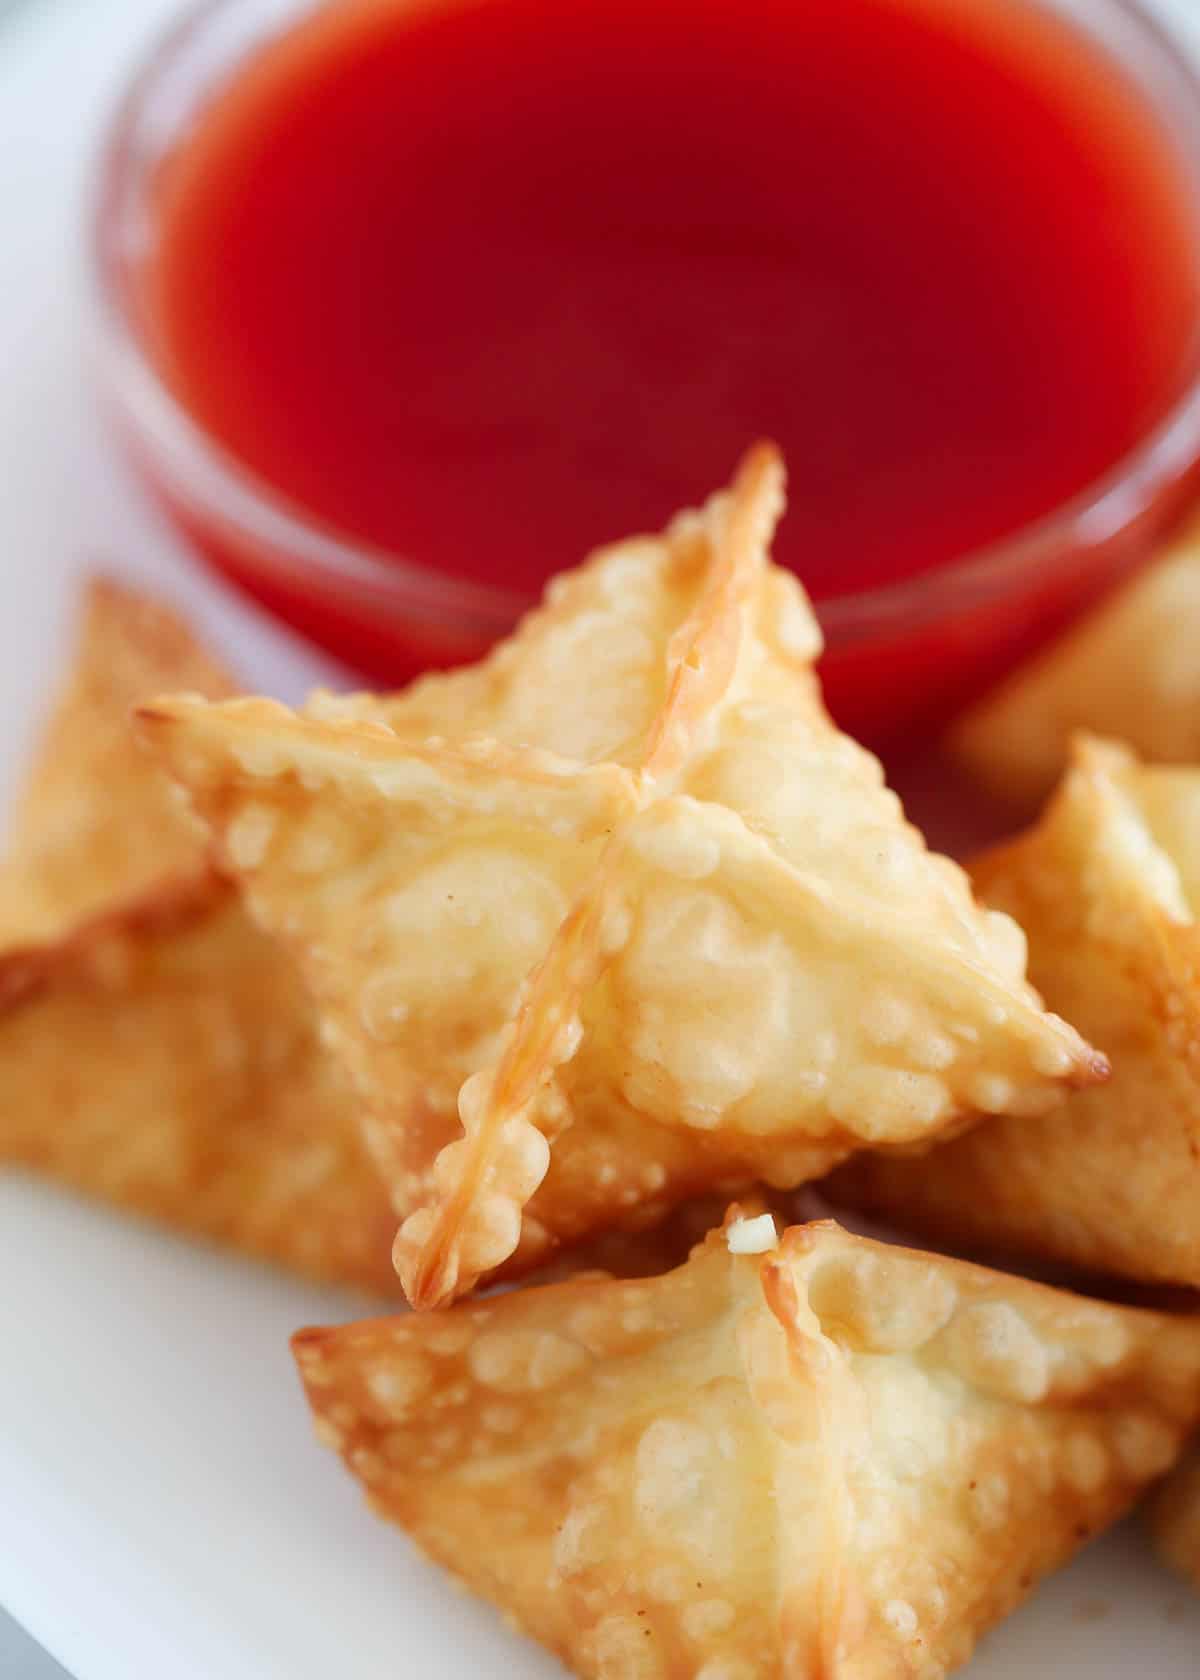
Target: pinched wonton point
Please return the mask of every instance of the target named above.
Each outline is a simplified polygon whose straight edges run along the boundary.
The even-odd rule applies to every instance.
[[[1167,1563],[1200,1589],[1200,1451],[1195,1453],[1173,1474],[1153,1504],[1151,1519],[1161,1554]]]
[[[75,658],[39,744],[38,756],[18,802],[9,849],[0,867],[0,938],[5,944],[58,937],[91,915],[104,913],[156,886],[207,872],[203,832],[164,772],[132,739],[129,714],[134,705],[167,684],[183,685],[216,699],[236,693],[232,679],[196,642],[187,626],[170,610],[109,578],[91,578],[84,591]]]
[[[290,961],[244,914],[233,887],[210,869],[205,835],[167,777],[131,738],[130,708],[166,683],[187,683],[221,696],[234,688],[173,613],[112,582],[98,579],[87,588],[77,662],[50,723],[18,815],[16,845],[0,876],[0,1161],[32,1169],[143,1214],[318,1276],[394,1292],[390,1250],[396,1216],[377,1168],[363,1145],[355,1101],[337,1064],[319,1045],[315,1018]]]
[[[966,1243],[998,1247],[1143,1279],[1200,1285],[1200,770],[1145,767],[1125,748],[1081,738],[1070,769],[1039,823],[1025,835],[979,859],[971,871],[982,899],[1020,919],[1029,939],[1031,977],[1053,1007],[1063,1011],[1112,1059],[1113,1076],[1105,1088],[1077,1094],[1050,1120],[996,1121],[916,1162],[861,1157],[838,1174],[836,1192],[856,1204],[902,1217],[906,1227]]]
[[[449,1300],[516,1253],[524,1264],[644,1207],[760,1178],[784,1188],[819,1175],[863,1143],[914,1145],[962,1125],[977,1112],[1035,1115],[1106,1072],[1104,1060],[1044,1009],[1024,978],[1024,938],[1009,919],[977,908],[960,869],[926,850],[872,758],[829,723],[812,669],[820,638],[802,590],[768,561],[767,544],[782,503],[782,464],[766,447],[749,455],[731,490],[674,522],[663,537],[615,546],[551,587],[546,604],[483,668],[387,703],[362,698],[297,715],[270,703],[164,699],[143,711],[144,733],[191,794],[262,924],[289,944],[371,1110],[373,1147],[408,1216],[396,1246],[409,1298],[424,1308]],[[422,727],[457,695],[470,739],[419,738]]]
[[[1184,532],[1158,561],[1051,647],[1013,675],[958,723],[951,737],[954,752],[983,784],[1016,803],[1031,804],[1048,792],[1068,758],[1071,736],[1082,729],[1123,739],[1153,762],[1200,763],[1200,522],[1196,522]]]
[[[446,1312],[301,1332],[292,1343],[321,1440],[341,1453],[375,1509],[589,1680],[931,1680],[966,1661],[977,1639],[1172,1464],[1200,1407],[1200,1322],[1099,1304],[974,1266],[868,1242],[824,1223],[760,1237],[737,1212],[678,1271],[649,1281],[577,1280],[460,1305]]]

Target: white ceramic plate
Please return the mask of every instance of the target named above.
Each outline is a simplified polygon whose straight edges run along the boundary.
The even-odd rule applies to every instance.
[[[402,1537],[370,1518],[340,1466],[313,1442],[286,1346],[300,1324],[347,1318],[356,1304],[173,1241],[19,1179],[0,1180],[0,1600],[81,1680],[318,1680],[473,1674],[481,1680],[549,1680],[558,1667],[415,1558]],[[85,564],[105,559],[180,599],[248,676],[279,693],[299,692],[319,670],[315,661],[188,566],[107,453],[81,383],[81,190],[102,114],[133,55],[175,0],[49,0],[11,15],[0,43],[0,792],[11,787],[35,712],[57,671],[74,578]],[[1200,1661],[1200,1601],[1158,1569],[1134,1524],[1094,1549],[992,1637],[970,1669],[970,1680],[1129,1680],[1194,1680]],[[1172,0],[1182,15],[1200,21],[1200,0]]]

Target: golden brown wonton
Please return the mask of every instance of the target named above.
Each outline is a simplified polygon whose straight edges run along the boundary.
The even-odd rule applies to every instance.
[[[966,1661],[977,1639],[1173,1462],[1200,1407],[1200,1322],[1099,1304],[998,1273],[853,1237],[829,1223],[791,1228],[782,1238],[733,1212],[726,1232],[715,1232],[682,1269],[649,1281],[575,1280],[421,1315],[302,1332],[293,1343],[320,1439],[341,1453],[377,1511],[590,1680],[931,1680]]]
[[[226,695],[234,687],[173,614],[112,582],[88,586],[76,665],[52,718],[18,815],[16,845],[0,879],[0,1160],[29,1167],[138,1212],[319,1276],[395,1291],[390,1249],[396,1219],[377,1169],[364,1148],[353,1099],[337,1066],[318,1044],[314,1016],[288,958],[244,915],[232,886],[211,871],[201,830],[162,771],[131,739],[129,709],[167,681]]]
[[[87,923],[58,943],[0,953],[0,1160],[21,1164],[123,1207],[319,1277],[395,1292],[396,1282],[389,1255],[396,1219],[378,1172],[363,1143],[352,1098],[338,1065],[321,1049],[301,982],[270,940],[246,918],[230,885],[212,877],[161,890]]]
[[[821,705],[812,666],[820,636],[799,585],[768,562],[767,544],[782,501],[782,467],[771,449],[749,456],[731,491],[677,520],[663,537],[620,544],[551,586],[546,606],[482,669],[388,703],[324,701],[304,716],[266,702],[160,701],[144,712],[144,732],[192,795],[260,922],[290,945],[371,1110],[373,1148],[408,1217],[396,1248],[409,1297],[424,1307],[448,1300],[516,1252],[525,1263],[655,1204],[762,1178],[784,1188],[820,1174],[859,1145],[927,1141],[982,1111],[1034,1115],[1107,1070],[1071,1028],[1047,1014],[1024,978],[1024,939],[1011,921],[975,907],[960,869],[925,849],[871,757],[834,729]],[[430,696],[457,695],[474,737],[420,739]]]
[[[1153,1504],[1151,1518],[1161,1554],[1166,1561],[1200,1590],[1200,1451],[1197,1451],[1173,1474]]]
[[[207,870],[202,833],[162,769],[132,741],[128,714],[136,703],[170,683],[218,699],[237,692],[231,678],[200,648],[183,622],[169,609],[108,578],[97,577],[86,583],[74,661],[42,736],[36,760],[17,805],[8,851],[0,868],[0,938],[6,944],[58,936],[86,918],[133,899],[161,883],[173,883]]]
[[[981,781],[1008,799],[1029,805],[1046,793],[1065,764],[1072,735],[1081,728],[1123,739],[1153,762],[1200,763],[1200,522],[1188,528],[1160,560],[1074,629],[1004,683],[959,723],[951,736],[955,752]]]
[[[1104,1088],[1077,1094],[1050,1119],[998,1120],[916,1162],[861,1157],[837,1175],[837,1191],[862,1206],[892,1213],[911,1228],[954,1240],[1067,1261],[1098,1271],[1200,1286],[1200,770],[1143,766],[1123,747],[1081,738],[1069,771],[1040,821],[1025,836],[978,859],[971,872],[983,900],[1019,918],[1029,937],[1031,976],[1052,1007],[1063,1011],[1112,1059],[1113,1077]]]

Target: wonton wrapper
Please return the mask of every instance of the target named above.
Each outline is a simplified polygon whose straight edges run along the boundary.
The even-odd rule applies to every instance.
[[[1047,793],[1067,760],[1071,736],[1081,728],[1123,739],[1153,762],[1200,763],[1200,523],[1195,523],[1176,540],[1166,555],[971,710],[951,734],[952,749],[982,783],[1008,799],[1029,805]]]
[[[0,868],[0,938],[6,944],[57,937],[87,917],[108,911],[156,886],[206,870],[203,834],[161,768],[132,741],[129,716],[134,705],[167,684],[181,685],[215,699],[236,693],[232,679],[198,645],[187,627],[172,611],[108,578],[97,577],[85,586],[74,662],[39,744],[38,756],[17,804],[8,851]]]
[[[1031,977],[1053,1007],[1063,1011],[1112,1059],[1113,1077],[1102,1089],[1076,1094],[1051,1120],[995,1121],[915,1162],[861,1157],[836,1176],[835,1194],[902,1219],[906,1227],[960,1242],[1067,1261],[1097,1271],[1200,1287],[1200,771],[1144,766],[1123,748],[1086,739],[1076,743],[1074,763],[1039,823],[1023,837],[981,857],[972,870],[983,900],[1019,918],[1029,937]]]
[[[818,1175],[860,1145],[927,1141],[982,1111],[1035,1115],[1107,1069],[1024,982],[1024,938],[1007,918],[978,910],[958,867],[926,851],[871,757],[834,729],[822,707],[812,667],[820,636],[799,585],[768,562],[767,543],[782,502],[782,467],[772,450],[751,453],[732,490],[653,538],[614,547],[551,586],[545,606],[478,672],[387,705],[358,698],[298,716],[270,703],[164,700],[143,712],[145,733],[192,795],[263,925],[289,943],[372,1112],[375,1152],[409,1215],[396,1251],[410,1300],[425,1308],[452,1298],[516,1252],[528,1264],[556,1244],[620,1222],[624,1211],[758,1179],[786,1188]],[[464,722],[497,738],[419,740],[425,694],[461,697]]]
[[[378,1513],[404,1526],[420,1546],[591,1680],[931,1680],[966,1661],[977,1639],[1173,1462],[1200,1407],[1200,1322],[1104,1305],[960,1262],[871,1243],[828,1223],[791,1228],[772,1252],[733,1256],[719,1231],[677,1272],[640,1283],[582,1279],[461,1305],[447,1312],[302,1332],[293,1343],[321,1441],[339,1450]]]
[[[85,591],[79,650],[19,808],[15,846],[0,875],[0,1162],[20,1165],[141,1214],[318,1277],[396,1294],[399,1288],[390,1253],[397,1218],[378,1168],[363,1144],[358,1101],[344,1085],[341,1068],[319,1044],[313,1012],[291,963],[243,912],[234,887],[210,869],[202,831],[161,768],[131,739],[129,710],[165,683],[202,687],[216,697],[233,691],[233,681],[200,650],[186,626],[169,610],[105,578]],[[724,1204],[714,1200],[684,1207],[664,1226],[613,1235],[565,1259],[571,1269],[600,1266],[623,1275],[661,1271],[720,1219]],[[420,684],[426,710],[444,678]]]
[[[314,1277],[396,1295],[400,1288],[390,1255],[397,1219],[378,1168],[363,1140],[357,1105],[339,1064],[320,1046],[310,1005],[290,964],[245,915],[230,884],[213,877],[172,893],[169,888],[85,925],[57,944],[0,952],[0,1163],[23,1166],[124,1208]],[[723,1203],[707,1198],[684,1204],[662,1223],[609,1235],[562,1253],[564,1273],[599,1267],[623,1277],[653,1274],[676,1262],[721,1218]]]
[[[355,1100],[337,1065],[319,1045],[313,1013],[289,959],[244,915],[233,887],[210,870],[203,833],[167,777],[131,737],[129,710],[165,683],[188,683],[222,696],[234,688],[173,613],[114,583],[98,579],[87,588],[77,662],[50,723],[18,815],[16,844],[0,880],[0,1160],[28,1167],[119,1205],[311,1274],[395,1292],[390,1250],[396,1217],[377,1168],[363,1145]]]
[[[244,914],[230,885],[214,877],[151,895],[88,923],[56,944],[0,953],[0,1160],[23,1165],[139,1213],[315,1276],[394,1293],[396,1279],[389,1257],[396,1216],[361,1135],[354,1101],[341,1069],[318,1043],[312,1011],[289,962]]]
[[[1200,1590],[1200,1451],[1194,1453],[1170,1478],[1152,1506],[1151,1519],[1161,1554],[1168,1564],[1188,1579]]]

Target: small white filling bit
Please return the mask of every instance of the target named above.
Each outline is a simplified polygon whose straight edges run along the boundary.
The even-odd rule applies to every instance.
[[[778,1243],[778,1234],[773,1216],[769,1212],[756,1217],[735,1219],[727,1228],[726,1236],[729,1252],[736,1254],[760,1254],[774,1249]]]

